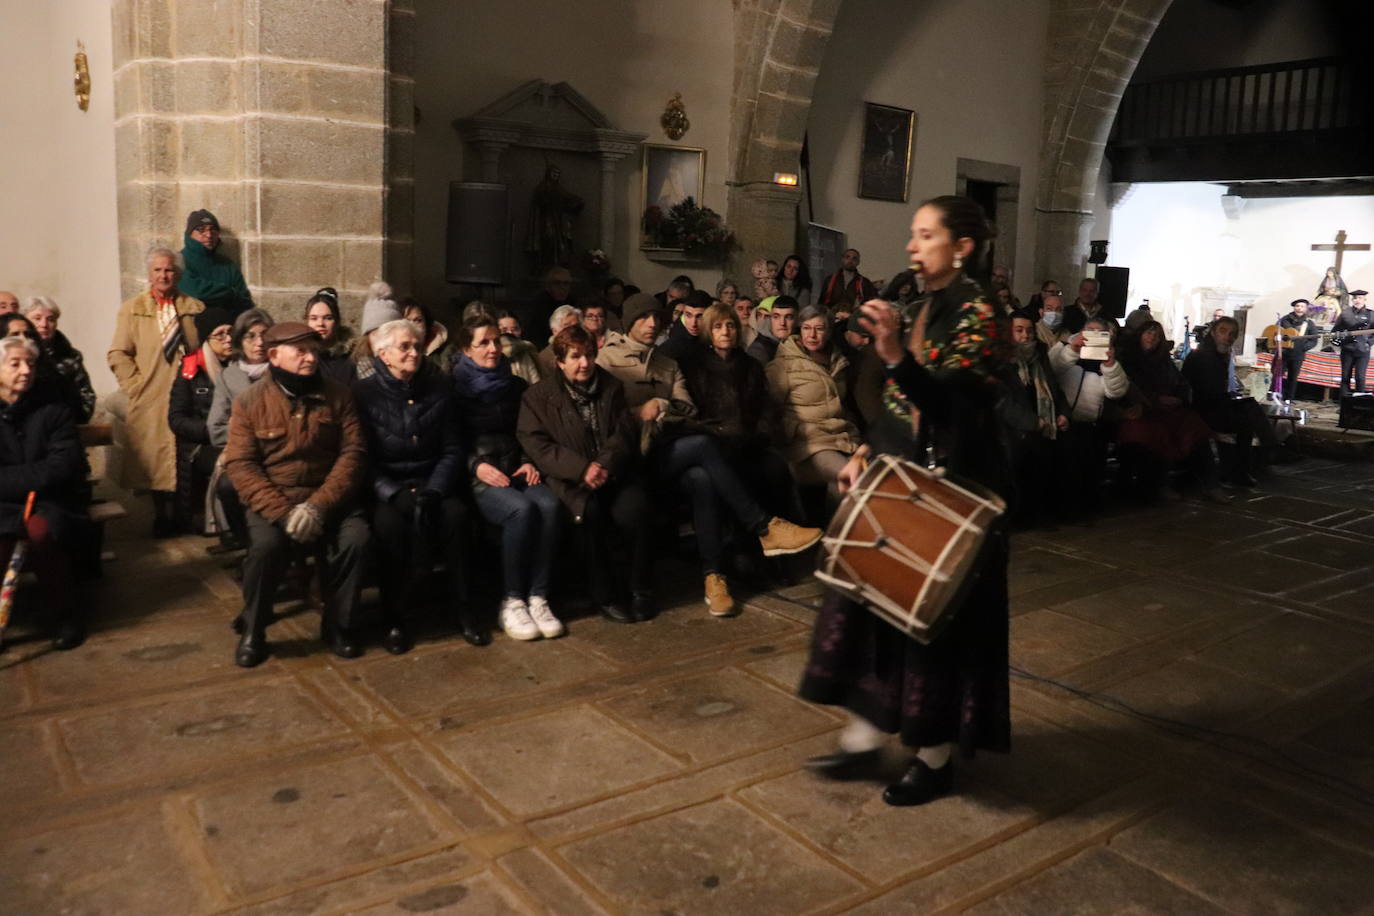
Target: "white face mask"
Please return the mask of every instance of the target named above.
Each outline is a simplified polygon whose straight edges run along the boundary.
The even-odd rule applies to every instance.
[[[1042,321],[1048,328],[1052,330],[1058,327],[1062,320],[1062,313],[1055,311],[1047,311],[1042,316]]]

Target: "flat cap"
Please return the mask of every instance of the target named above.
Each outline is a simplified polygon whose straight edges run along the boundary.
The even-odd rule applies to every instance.
[[[321,338],[308,326],[301,322],[284,322],[272,326],[266,333],[264,340],[265,345],[269,347],[310,341],[321,342]]]

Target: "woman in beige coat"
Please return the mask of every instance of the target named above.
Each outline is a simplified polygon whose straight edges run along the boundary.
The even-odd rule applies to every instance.
[[[843,408],[848,362],[838,348],[832,346],[830,315],[824,307],[812,305],[801,310],[797,336],[790,337],[781,342],[772,361],[765,368],[772,399],[782,406],[781,429],[781,448],[792,467],[798,483],[804,486],[826,485],[833,506],[839,502],[836,475],[862,443],[859,432]]]
[[[205,308],[200,301],[180,293],[177,287],[180,271],[176,254],[167,248],[155,248],[148,255],[149,289],[122,304],[107,361],[128,401],[122,484],[129,489],[151,488],[155,505],[154,537],[167,537],[176,533],[175,508],[175,440],[167,420],[170,391],[183,356],[201,345],[192,319]]]

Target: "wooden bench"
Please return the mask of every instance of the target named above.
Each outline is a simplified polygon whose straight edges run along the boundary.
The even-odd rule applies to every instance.
[[[118,500],[93,499],[88,508],[89,517],[94,527],[93,543],[86,561],[90,574],[95,577],[101,576],[101,565],[104,560],[113,558],[113,554],[107,554],[104,550],[104,527],[107,522],[125,518],[130,513]],[[107,422],[78,425],[78,434],[83,447],[89,452],[95,449],[105,448],[113,445],[113,426]],[[100,481],[97,476],[89,481],[93,486]]]

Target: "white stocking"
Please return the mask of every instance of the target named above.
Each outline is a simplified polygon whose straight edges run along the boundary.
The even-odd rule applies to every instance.
[[[850,712],[849,722],[841,732],[839,738],[839,746],[846,753],[860,753],[873,750],[881,747],[885,740],[885,734],[866,720]]]
[[[917,757],[930,768],[937,770],[945,766],[950,760],[953,745],[949,742],[937,745],[918,748]]]

